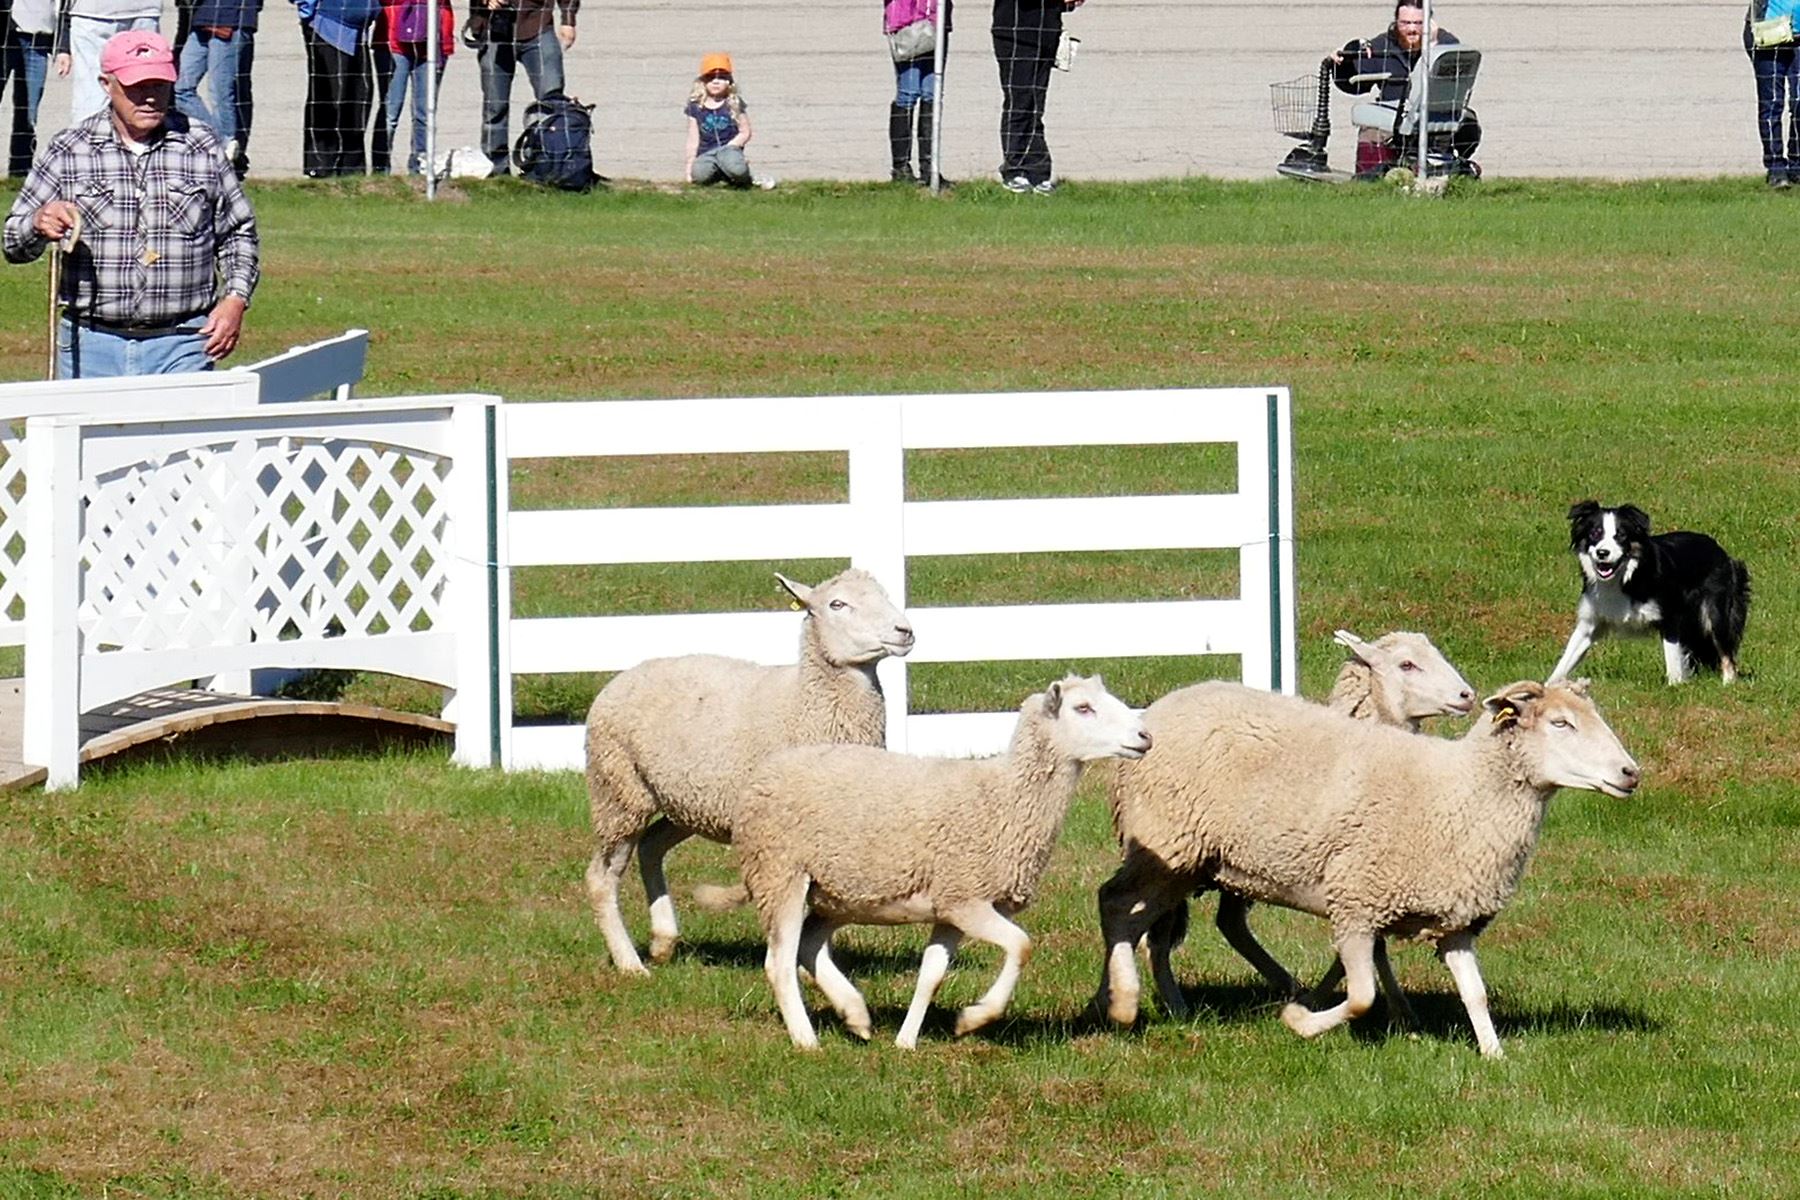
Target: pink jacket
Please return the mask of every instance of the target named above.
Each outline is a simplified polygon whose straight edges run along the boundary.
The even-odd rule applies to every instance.
[[[398,41],[397,34],[401,11],[407,0],[382,0],[381,21],[376,34],[392,53],[405,53],[422,60],[425,49],[423,43],[406,44]],[[450,0],[439,0],[439,48],[440,60],[449,57],[454,51],[456,40],[456,18]]]
[[[884,32],[891,33],[919,20],[935,20],[937,15],[937,0],[884,0]]]

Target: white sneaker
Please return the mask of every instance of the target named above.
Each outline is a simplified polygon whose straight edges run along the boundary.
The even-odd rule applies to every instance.
[[[772,176],[758,176],[753,178],[753,186],[765,190],[771,190],[777,186],[778,180]]]
[[[1033,190],[1033,184],[1025,177],[1021,175],[1006,179],[1002,184],[1007,191],[1017,194],[1023,194]]]
[[[1052,180],[1047,179],[1031,185],[1031,190],[1038,195],[1050,195],[1054,193],[1057,187],[1056,183]]]

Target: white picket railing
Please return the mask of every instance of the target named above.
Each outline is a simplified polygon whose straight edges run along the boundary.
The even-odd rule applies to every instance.
[[[496,674],[503,662],[498,623],[507,611],[495,566],[503,491],[494,397],[451,396],[281,405],[182,416],[60,415],[27,419],[23,458],[31,485],[24,540],[31,550],[24,600],[27,614],[74,614],[72,619],[25,621],[25,762],[46,767],[52,789],[77,782],[80,713],[173,681],[266,667],[365,669],[437,682],[454,693],[445,714],[457,722],[456,759],[473,765],[498,762],[502,719]]]
[[[909,556],[1053,551],[1228,549],[1238,551],[1240,594],[1223,600],[907,608],[919,640],[909,662],[1218,654],[1238,654],[1245,683],[1292,692],[1296,686],[1289,395],[1284,388],[1026,394],[592,402],[505,406],[502,441],[510,461],[563,457],[819,451],[846,452],[849,482],[844,503],[511,512],[499,543],[508,567],[844,557],[873,573],[903,605]],[[1230,443],[1236,446],[1237,489],[1228,494],[910,502],[905,499],[906,451],[949,448],[1176,444]],[[515,619],[506,623],[511,673],[536,674],[619,670],[658,655],[713,652],[773,663],[793,662],[798,638],[796,617],[786,612]],[[1015,713],[908,715],[906,661],[888,660],[879,667],[889,704],[889,745],[921,753],[982,753],[1002,748]],[[515,727],[503,733],[502,760],[511,767],[579,768],[582,756],[580,727]],[[500,679],[502,714],[512,713],[510,673]]]

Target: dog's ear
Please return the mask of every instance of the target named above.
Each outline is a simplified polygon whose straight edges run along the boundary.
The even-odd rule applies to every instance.
[[[1627,504],[1617,509],[1616,514],[1621,527],[1630,540],[1643,540],[1651,535],[1651,521],[1647,513],[1635,506]]]
[[[1594,499],[1588,499],[1574,504],[1568,511],[1568,520],[1573,525],[1589,520],[1598,515],[1602,508]]]

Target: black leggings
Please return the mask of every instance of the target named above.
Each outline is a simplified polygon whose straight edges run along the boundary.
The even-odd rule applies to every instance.
[[[1023,176],[1034,185],[1051,179],[1052,160],[1045,136],[1043,119],[1051,70],[1062,29],[1063,0],[995,0],[992,36],[1003,95],[1000,131],[1003,159],[1000,171],[1003,180]]]

